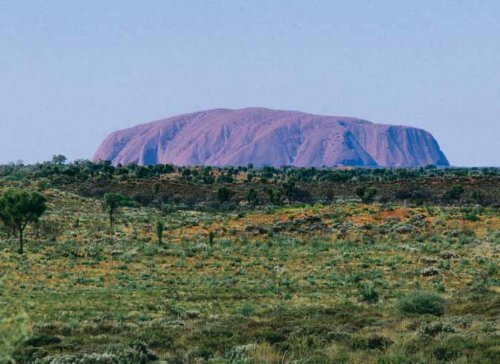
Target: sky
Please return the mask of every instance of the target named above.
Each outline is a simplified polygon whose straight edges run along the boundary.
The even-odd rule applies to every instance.
[[[65,154],[70,160],[90,158],[106,135],[115,130],[179,114],[214,108],[264,107],[322,114],[359,117],[373,122],[415,126],[432,132],[453,166],[500,166],[500,1],[496,0],[375,0],[226,0],[134,0],[43,0],[0,0],[0,163],[23,161],[27,163],[48,160],[55,154]]]

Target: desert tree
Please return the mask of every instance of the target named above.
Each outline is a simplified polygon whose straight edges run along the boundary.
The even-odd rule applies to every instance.
[[[62,165],[66,163],[67,159],[67,157],[63,155],[54,155],[52,158],[52,163],[58,165]]]
[[[462,195],[464,192],[464,188],[461,184],[457,184],[448,188],[445,192],[442,197],[443,200],[447,202],[451,202],[453,201],[457,202],[461,199]]]
[[[258,195],[256,190],[252,188],[250,188],[247,193],[246,195],[246,199],[249,205],[254,206],[258,204]]]
[[[39,219],[47,209],[45,197],[37,192],[15,189],[9,189],[2,193],[0,197],[0,216],[7,228],[9,228],[17,233],[19,237],[19,253],[23,254],[24,231],[29,223],[37,223]]]
[[[214,231],[210,231],[208,237],[209,245],[212,247],[214,243],[215,236],[215,232]]]
[[[288,204],[291,205],[296,194],[298,190],[298,189],[294,181],[290,180],[287,180],[282,184],[282,188],[285,195],[288,201]]]
[[[276,189],[266,188],[265,191],[267,203],[271,205],[278,206],[282,204],[282,192],[280,189]]]
[[[10,238],[10,236],[13,231],[13,227],[10,221],[10,220],[5,212],[5,207],[3,206],[4,202],[3,196],[0,196],[0,220],[3,224],[3,226],[5,229],[7,233],[8,238]]]
[[[373,202],[377,193],[377,189],[373,188],[368,188],[364,186],[359,186],[354,191],[356,195],[360,198],[363,203],[369,203]]]
[[[231,192],[228,188],[224,187],[220,187],[217,192],[217,198],[220,204],[222,204],[229,201],[231,193]]]
[[[479,204],[483,204],[485,201],[485,193],[481,190],[474,190],[472,191],[471,192],[471,198],[475,203]]]
[[[104,211],[108,214],[110,226],[112,227],[114,223],[115,214],[120,207],[124,205],[125,197],[119,193],[106,193],[103,198],[102,206]]]
[[[159,194],[161,186],[159,185],[161,184],[155,183],[152,188],[153,196],[155,197]]]
[[[160,245],[162,245],[163,238],[164,224],[161,220],[157,220],[156,225],[156,233],[159,246]]]

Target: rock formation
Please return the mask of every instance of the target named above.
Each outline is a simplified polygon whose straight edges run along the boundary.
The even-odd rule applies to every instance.
[[[94,160],[111,161],[114,165],[134,163],[141,165],[159,164],[229,166],[247,165],[251,163],[255,166],[277,166],[320,167],[324,166],[411,167],[432,165],[447,166],[448,161],[433,136],[424,130],[411,127],[377,124],[357,118],[313,115],[295,111],[282,111],[258,108],[234,109],[217,109],[176,116],[111,133],[104,141],[94,156]]]

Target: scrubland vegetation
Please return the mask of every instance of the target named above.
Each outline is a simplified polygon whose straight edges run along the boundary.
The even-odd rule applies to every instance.
[[[500,306],[499,267],[500,223],[499,200],[500,174],[498,169],[337,170],[281,169],[222,169],[126,166],[116,168],[109,165],[83,162],[68,165],[60,156],[52,162],[34,166],[12,165],[0,167],[0,195],[12,194],[12,190],[35,191],[43,197],[47,208],[36,218],[28,218],[24,236],[24,253],[19,253],[19,239],[5,218],[0,226],[0,362],[35,363],[411,363],[466,362],[491,363],[500,361]]]

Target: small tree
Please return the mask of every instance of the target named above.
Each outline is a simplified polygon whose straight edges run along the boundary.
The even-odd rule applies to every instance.
[[[282,184],[283,191],[288,201],[289,205],[291,205],[296,194],[298,189],[297,188],[295,182],[291,180],[289,180]]]
[[[11,226],[9,225],[9,221],[7,217],[4,212],[4,207],[3,209],[2,204],[3,202],[2,197],[0,197],[0,220],[7,231],[7,233],[10,237],[11,230]]]
[[[481,190],[473,190],[471,193],[471,197],[474,202],[478,204],[483,204],[485,200],[485,193]]]
[[[159,246],[160,245],[162,245],[162,240],[163,236],[164,226],[163,222],[160,220],[158,220],[156,224],[156,232]]]
[[[52,163],[54,164],[61,165],[65,164],[67,160],[66,156],[62,155],[54,155],[52,158]]]
[[[212,246],[213,246],[215,237],[215,233],[214,231],[210,231],[208,237],[209,245]]]
[[[24,231],[27,225],[32,222],[38,222],[39,219],[47,209],[45,197],[37,192],[22,190],[11,189],[4,192],[0,197],[0,216],[7,228],[14,230],[19,234],[19,253],[23,255],[23,237]]]
[[[15,233],[15,227],[14,227],[9,215],[7,209],[6,199],[4,198],[5,194],[4,192],[0,197],[0,220],[1,220],[3,224],[5,229],[6,229],[8,238],[10,239],[11,234]]]
[[[220,187],[218,190],[217,195],[218,200],[220,204],[224,204],[222,203],[229,201],[231,192],[230,191],[228,188],[224,187]]]
[[[250,188],[247,193],[246,196],[247,201],[250,205],[254,206],[258,204],[258,195],[256,190],[252,188]]]
[[[281,190],[276,190],[269,188],[265,190],[265,192],[267,196],[267,201],[269,204],[277,206],[282,204],[282,194]]]
[[[442,196],[443,200],[450,202],[451,201],[459,201],[461,197],[464,192],[464,187],[459,184],[451,186],[449,189],[448,188]]]
[[[160,184],[156,183],[155,183],[152,188],[154,198],[155,197],[156,197],[160,191]]]
[[[373,188],[367,188],[364,186],[359,186],[354,191],[356,195],[360,198],[363,203],[372,203],[377,193],[377,189]]]
[[[103,210],[108,213],[110,226],[112,227],[114,223],[114,218],[115,214],[119,207],[123,205],[125,200],[124,196],[118,193],[106,193],[103,198]]]

